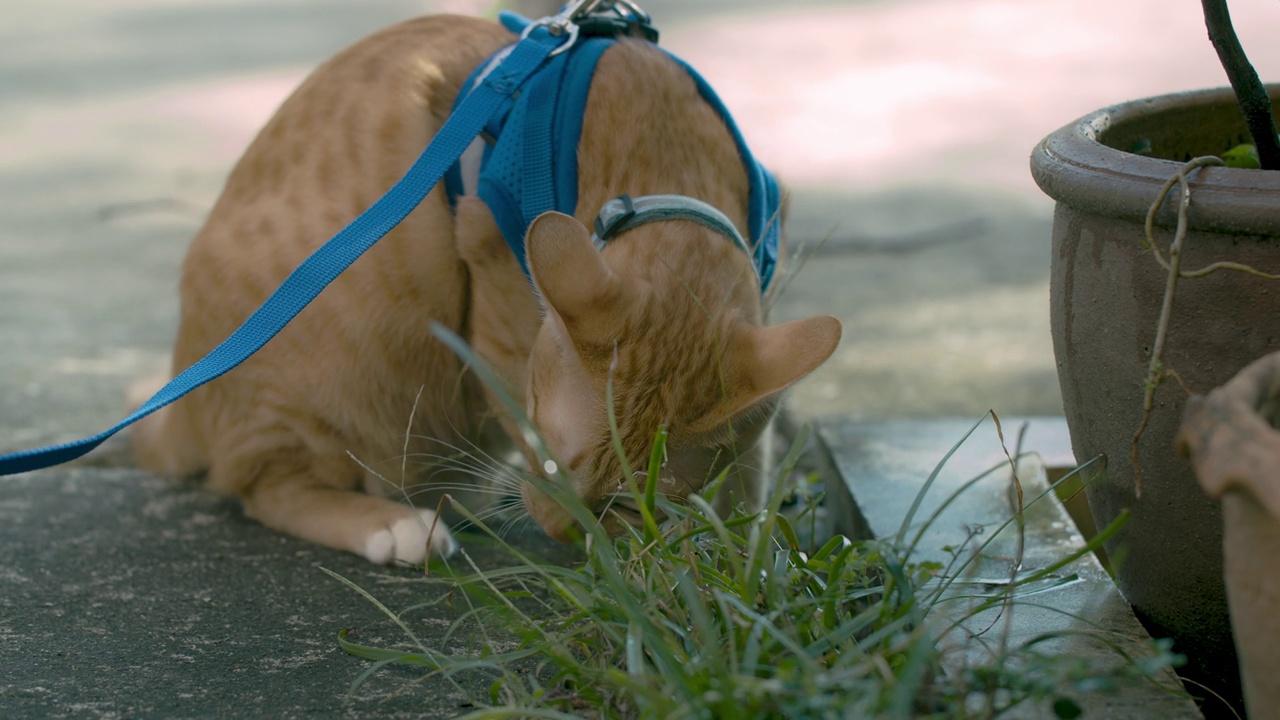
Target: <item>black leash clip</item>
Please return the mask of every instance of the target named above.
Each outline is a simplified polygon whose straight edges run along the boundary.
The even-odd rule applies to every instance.
[[[631,37],[640,38],[656,44],[659,37],[658,30],[651,25],[651,16],[632,0],[580,0],[567,7],[570,21],[579,27],[579,34],[584,37]]]

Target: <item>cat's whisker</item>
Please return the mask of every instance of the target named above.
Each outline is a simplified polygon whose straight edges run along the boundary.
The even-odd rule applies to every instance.
[[[517,501],[493,506],[480,513],[475,514],[476,519],[482,521],[486,521],[497,518],[503,521],[504,523],[512,517],[520,514],[522,510],[522,505]]]
[[[505,537],[502,528],[508,527],[512,522],[529,517],[520,498],[509,497],[504,500],[500,499],[491,506],[477,513],[473,513],[474,520],[465,520],[457,525],[458,530],[475,526],[477,522],[484,523],[495,518],[503,518],[503,523],[498,530],[494,531],[498,537]]]
[[[459,434],[459,439],[471,447],[469,448],[460,446],[441,440],[429,438],[423,438],[437,443],[443,447],[461,455],[475,460],[479,463],[493,468],[508,467],[510,464],[495,457],[464,435]]]
[[[513,533],[513,528],[517,526],[519,522],[517,518],[512,518],[505,521],[495,532],[498,538],[504,542],[507,542]]]
[[[424,454],[416,454],[414,458],[421,461],[432,468],[431,477],[443,471],[464,471],[469,474],[487,476],[495,473],[493,469],[461,460],[453,457]]]
[[[531,516],[527,512],[522,514],[516,514],[504,522],[498,532],[498,536],[505,541],[510,535],[520,532],[532,526],[537,527]]]
[[[459,450],[457,455],[445,455],[434,453],[412,453],[410,457],[436,461],[431,464],[438,466],[429,477],[433,477],[441,472],[452,470],[463,472],[472,476],[509,487],[518,488],[522,480],[519,469],[505,464],[490,464],[477,457]]]
[[[468,461],[455,456],[445,456],[423,453],[418,453],[415,457],[433,460],[434,469],[427,477],[427,482],[442,473],[449,472],[458,472],[497,485],[517,490],[523,482],[523,478],[516,469],[506,466],[492,467],[481,463]]]
[[[491,520],[495,518],[503,518],[507,517],[506,513],[510,512],[509,508],[504,507],[496,508],[492,507],[484,511],[472,514],[474,519],[466,519],[457,527],[467,527],[475,525],[477,522],[486,524]]]
[[[351,456],[354,461],[369,474],[377,478],[385,484],[403,493],[406,488],[423,483],[438,485],[433,479],[442,473],[453,472],[470,476],[489,484],[504,486],[510,488],[518,487],[518,480],[510,477],[511,473],[508,468],[493,468],[477,463],[469,463],[459,457],[427,453],[409,453],[393,459],[401,460],[401,465],[406,467],[409,460],[427,460],[426,465],[432,467],[432,471],[424,477],[399,483],[393,481],[358,458]],[[379,465],[387,464],[392,459],[388,459]]]
[[[407,493],[410,500],[425,495],[442,492],[469,493],[484,495],[489,495],[499,498],[512,497],[511,493],[498,489],[462,484],[440,484],[422,485]]]
[[[413,488],[413,493],[443,491],[467,492],[498,497],[515,497],[520,496],[520,489],[513,487],[501,486],[497,484],[468,482],[465,478],[454,478],[421,483]]]
[[[428,485],[434,485],[441,482],[435,479],[442,475],[460,475],[477,479],[486,484],[511,489],[514,485],[501,476],[496,476],[487,470],[464,467],[455,467],[439,466],[426,476],[421,484]]]
[[[418,453],[412,453],[406,457],[433,461],[432,464],[454,467],[467,467],[490,472],[497,474],[503,472],[505,467],[490,465],[476,458],[462,454],[444,454],[424,452]]]

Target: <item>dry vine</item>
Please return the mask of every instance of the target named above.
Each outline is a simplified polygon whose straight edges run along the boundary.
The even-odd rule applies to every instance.
[[[1149,209],[1145,221],[1146,241],[1156,260],[1168,274],[1157,330],[1144,382],[1144,399],[1142,420],[1131,441],[1131,460],[1135,473],[1135,494],[1141,498],[1143,475],[1138,454],[1139,442],[1150,419],[1156,390],[1166,377],[1174,377],[1189,395],[1190,391],[1174,371],[1163,367],[1162,359],[1177,283],[1180,278],[1200,278],[1221,270],[1229,270],[1244,273],[1265,279],[1280,279],[1280,274],[1268,274],[1244,264],[1227,261],[1215,262],[1203,268],[1191,271],[1180,270],[1181,252],[1187,229],[1187,213],[1191,197],[1188,176],[1192,171],[1205,167],[1224,165],[1223,161],[1215,156],[1202,156],[1193,159],[1182,166],[1164,185]],[[1154,222],[1156,214],[1175,185],[1179,185],[1180,193],[1175,234],[1170,246],[1168,261],[1161,253],[1154,236]]]

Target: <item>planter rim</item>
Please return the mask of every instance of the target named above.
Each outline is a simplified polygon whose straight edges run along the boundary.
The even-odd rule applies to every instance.
[[[1031,155],[1031,173],[1042,191],[1059,203],[1095,214],[1142,222],[1162,186],[1184,163],[1123,152],[1100,143],[1098,137],[1117,124],[1174,110],[1236,102],[1229,87],[1166,94],[1122,103],[1095,111],[1053,132],[1037,145]],[[1220,167],[1201,168],[1190,176],[1192,202],[1187,215],[1190,229],[1243,234],[1280,235],[1280,172]],[[1170,226],[1176,221],[1175,203],[1167,200],[1156,218],[1160,224]],[[1280,92],[1279,84],[1267,86],[1273,97]]]

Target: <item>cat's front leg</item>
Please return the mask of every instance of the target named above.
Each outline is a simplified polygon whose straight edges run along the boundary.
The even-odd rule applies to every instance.
[[[354,553],[380,564],[398,562],[419,565],[430,555],[448,557],[457,550],[458,545],[444,522],[433,509],[416,508],[388,499],[367,494],[351,487],[355,482],[334,482],[338,474],[347,477],[360,471],[349,466],[344,458],[321,462],[316,458],[303,464],[294,458],[286,465],[267,463],[256,479],[241,495],[246,514],[266,526],[321,545]]]
[[[243,499],[246,514],[266,526],[321,545],[358,554],[379,565],[398,562],[416,565],[422,564],[428,556],[449,557],[457,550],[458,544],[445,524],[432,509],[417,509],[389,500],[358,493],[299,486],[256,492]]]

